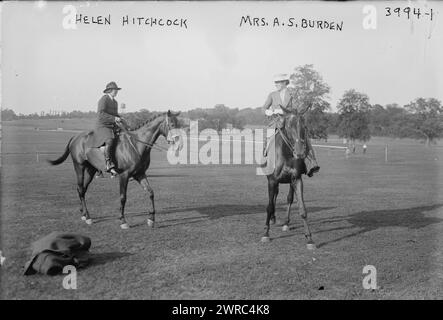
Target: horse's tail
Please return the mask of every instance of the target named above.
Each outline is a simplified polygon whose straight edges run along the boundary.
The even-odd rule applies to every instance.
[[[63,155],[57,159],[53,160],[46,160],[52,165],[58,165],[62,163],[66,160],[70,153],[70,146],[71,142],[74,137],[71,137],[71,138],[68,143],[66,147]]]

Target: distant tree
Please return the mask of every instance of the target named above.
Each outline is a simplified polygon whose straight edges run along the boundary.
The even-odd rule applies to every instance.
[[[17,120],[18,118],[18,117],[13,110],[9,109],[2,109],[1,112],[1,120],[4,121],[8,121]]]
[[[318,108],[314,108],[314,109],[307,112],[305,119],[308,129],[309,136],[315,139],[328,139],[328,127],[330,126],[329,119],[325,112]]]
[[[211,112],[208,112],[207,120],[208,120],[215,125],[214,129],[218,131],[220,131],[224,128],[225,128],[228,123],[232,123],[233,118],[235,115],[235,110],[231,110],[223,104],[217,104]],[[238,113],[238,108],[237,111]]]
[[[200,108],[187,111],[187,112],[183,115],[191,120],[197,120],[200,122],[198,124],[199,130],[203,130],[209,128],[220,131],[228,126],[228,124],[232,125],[235,128],[242,129],[246,123],[245,113],[240,113],[239,108],[229,108],[222,104],[218,104],[213,107],[215,108],[207,109],[202,109]]]
[[[339,114],[335,112],[333,113],[326,112],[325,114],[327,123],[327,129],[328,135],[331,134],[338,135],[339,116]]]
[[[439,100],[432,98],[426,99],[422,98],[418,98],[404,107],[410,114],[408,124],[406,128],[407,131],[411,132],[413,137],[420,137],[425,138],[426,144],[428,146],[443,136],[443,106]]]
[[[308,64],[302,66],[296,67],[293,74],[290,76],[291,82],[291,87],[293,87],[296,94],[294,98],[296,105],[303,106],[311,106],[305,116],[309,134],[311,137],[321,139],[327,139],[328,131],[328,118],[324,111],[330,110],[330,105],[327,101],[330,90],[329,85],[325,83],[321,75],[314,69],[312,64]]]
[[[196,108],[198,109],[189,110],[187,113],[188,117],[192,120],[194,120],[203,119],[207,117],[207,111],[201,108]]]
[[[398,132],[398,123],[403,121],[402,118],[406,115],[406,110],[395,103],[389,104],[384,107],[378,104],[376,104],[370,107],[369,115],[370,117],[370,124],[369,124],[371,135],[382,136],[397,136]]]
[[[340,137],[343,137],[355,143],[355,140],[368,141],[371,135],[369,127],[370,113],[370,109],[369,98],[366,94],[358,92],[352,89],[345,92],[337,107],[339,114],[338,132]]]
[[[386,131],[389,126],[389,120],[387,117],[387,113],[384,107],[378,104],[376,104],[370,107],[369,116],[369,126],[371,134],[374,135],[378,136],[382,135]]]
[[[266,117],[261,107],[257,107],[259,108],[248,108],[242,109],[237,113],[237,117],[241,119],[243,119],[244,124],[243,125],[247,124],[254,125],[262,125],[266,124]]]

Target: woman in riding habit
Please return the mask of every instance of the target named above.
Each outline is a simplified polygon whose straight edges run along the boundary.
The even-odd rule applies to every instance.
[[[274,83],[277,89],[277,90],[270,93],[263,107],[265,109],[265,113],[268,117],[272,117],[275,115],[283,115],[284,113],[281,107],[288,109],[293,109],[295,108],[300,109],[303,107],[294,105],[296,91],[288,86],[290,82],[288,74],[279,74],[274,77]],[[306,157],[308,168],[307,176],[312,177],[314,173],[318,172],[320,169],[317,162],[315,154],[310,141],[309,137],[306,137],[307,151]],[[274,145],[275,134],[271,136],[265,151],[265,157],[267,156],[270,145]],[[282,126],[282,120],[280,116],[274,119],[272,124],[279,128]]]

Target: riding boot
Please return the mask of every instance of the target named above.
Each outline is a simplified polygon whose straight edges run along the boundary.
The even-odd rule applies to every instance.
[[[111,155],[111,146],[108,142],[107,144],[106,142],[104,150],[104,155],[106,163],[106,171],[112,173],[110,174],[116,175],[117,173],[115,169],[115,166],[112,160]]]
[[[312,177],[314,173],[318,172],[320,170],[320,166],[318,165],[314,151],[310,142],[310,139],[307,139],[307,143],[308,151],[306,159],[307,159],[310,165],[310,168],[307,174],[309,176],[307,177]]]

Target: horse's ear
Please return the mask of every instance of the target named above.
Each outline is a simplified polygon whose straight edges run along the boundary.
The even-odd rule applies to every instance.
[[[168,110],[167,115],[169,118],[171,116],[171,112],[172,111]]]

